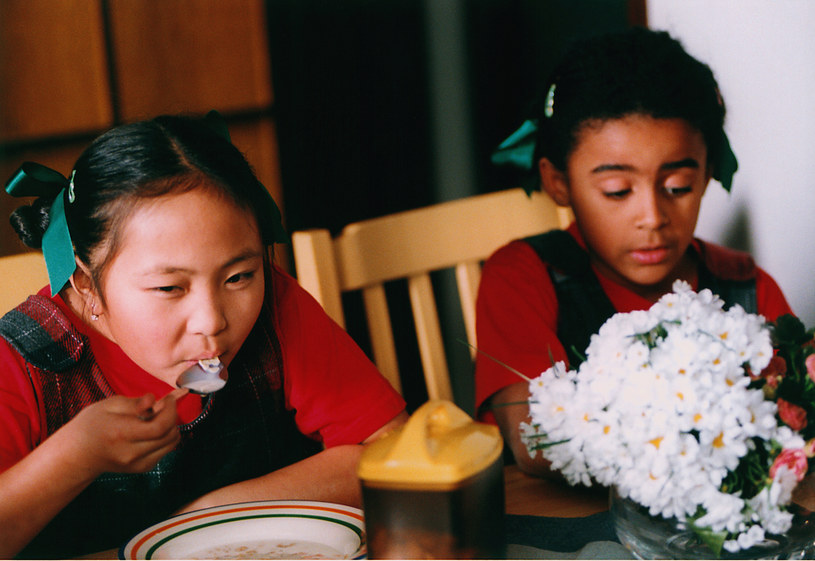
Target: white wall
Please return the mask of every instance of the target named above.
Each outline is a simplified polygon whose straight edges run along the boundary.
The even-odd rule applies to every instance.
[[[697,234],[702,238],[751,251],[759,264],[775,278],[785,293],[795,313],[809,326],[815,324],[815,144],[815,0],[647,0],[649,28],[666,30],[679,39],[690,53],[711,66],[717,78],[728,109],[726,129],[740,165],[731,196],[712,181],[703,203]]]

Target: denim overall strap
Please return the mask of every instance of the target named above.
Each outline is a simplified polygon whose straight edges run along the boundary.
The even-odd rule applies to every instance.
[[[534,249],[542,261],[549,265],[550,277],[554,285],[559,308],[557,334],[567,352],[572,368],[576,368],[584,358],[592,334],[597,333],[604,322],[617,312],[601,286],[590,265],[588,254],[567,231],[554,230],[523,240]],[[755,276],[744,280],[723,279],[713,275],[701,261],[699,267],[699,289],[708,288],[725,302],[725,309],[737,303],[750,313],[757,313]]]
[[[555,230],[524,239],[534,249],[544,263],[549,264],[549,273],[555,289],[558,305],[557,336],[567,353],[571,367],[576,368],[583,359],[592,334],[597,333],[604,322],[616,312],[591,268],[588,255],[568,232],[561,230]]]
[[[756,281],[755,277],[744,280],[734,280],[717,278],[706,267],[700,266],[698,276],[698,284],[700,290],[706,288],[710,289],[713,293],[718,295],[725,303],[725,310],[736,304],[741,306],[746,312],[755,314],[758,313],[756,286]]]

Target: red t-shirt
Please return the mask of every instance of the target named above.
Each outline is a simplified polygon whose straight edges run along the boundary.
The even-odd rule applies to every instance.
[[[300,432],[323,442],[326,447],[361,442],[393,418],[405,407],[405,403],[345,331],[326,315],[321,306],[288,274],[275,267],[276,324],[282,352],[285,393],[288,407],[296,410],[295,419]],[[13,465],[41,442],[45,425],[45,411],[37,405],[42,400],[41,388],[33,387],[22,358],[4,339],[0,339],[0,472]],[[56,296],[53,300],[77,328],[88,337],[95,358],[110,385],[118,394],[133,397],[150,393],[161,397],[174,388],[140,368],[115,344],[86,325]],[[177,403],[180,423],[190,422],[201,413],[202,398],[189,393]],[[48,296],[47,287],[39,293]]]
[[[488,259],[483,268],[476,308],[478,348],[530,378],[535,378],[557,361],[567,361],[567,355],[557,336],[558,302],[548,269],[531,246],[521,241],[514,241],[500,249]],[[476,411],[495,392],[523,379],[495,361],[479,353],[476,359],[475,380]],[[757,311],[770,321],[792,311],[778,285],[765,271],[756,268]],[[695,240],[694,247],[703,257],[707,266],[713,274],[721,278],[731,278],[730,272],[738,275],[745,261],[745,254]],[[617,312],[626,312],[649,309],[652,303],[595,271],[601,285]],[[584,249],[585,245],[574,224],[568,230]],[[479,415],[483,420],[492,421],[492,413],[483,412]]]

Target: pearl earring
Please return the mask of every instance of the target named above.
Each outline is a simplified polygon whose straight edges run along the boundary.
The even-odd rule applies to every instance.
[[[90,316],[93,321],[98,321],[99,319],[99,315],[95,313],[95,302],[94,300],[91,304],[91,316]]]

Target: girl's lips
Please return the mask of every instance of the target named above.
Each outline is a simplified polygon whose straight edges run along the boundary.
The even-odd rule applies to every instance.
[[[634,250],[632,250],[630,254],[635,261],[643,265],[653,265],[661,263],[667,258],[669,251],[667,247],[656,247],[652,248],[645,248]]]

